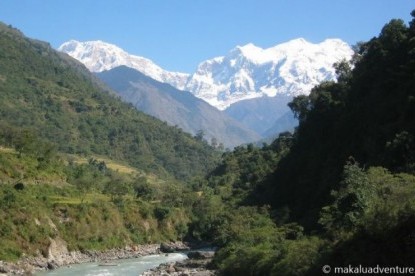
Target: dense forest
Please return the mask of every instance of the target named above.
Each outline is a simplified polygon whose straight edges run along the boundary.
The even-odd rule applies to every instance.
[[[308,96],[297,96],[289,105],[301,123],[293,134],[283,133],[272,144],[261,149],[251,147],[237,148],[231,153],[225,154],[222,163],[212,172],[206,183],[212,194],[207,210],[225,210],[210,217],[200,215],[202,229],[207,229],[206,235],[213,239],[220,245],[215,264],[223,275],[320,275],[324,265],[345,267],[362,265],[371,266],[403,266],[413,264],[415,260],[415,192],[415,19],[408,26],[401,20],[393,20],[383,27],[379,36],[355,47],[355,55],[350,63],[344,61],[336,64],[337,82],[324,82],[314,88]]]
[[[0,235],[0,259],[13,260],[25,254],[44,254],[49,238],[60,237],[66,241],[71,249],[102,249],[122,246],[128,243],[141,243],[185,239],[209,241],[218,246],[213,265],[221,275],[321,275],[323,266],[410,266],[415,260],[415,18],[407,25],[401,20],[393,20],[384,26],[379,35],[367,42],[356,44],[353,60],[336,64],[337,81],[320,83],[308,96],[297,96],[289,105],[301,123],[294,133],[283,133],[273,142],[260,148],[252,145],[239,146],[232,151],[224,152],[219,161],[218,152],[197,137],[193,137],[141,113],[117,99],[79,64],[41,42],[31,40],[9,27],[0,25],[0,98],[2,125],[0,133]]]
[[[99,82],[83,65],[66,55],[53,50],[47,43],[28,38],[12,27],[0,23],[0,219],[0,260],[14,260],[24,255],[46,254],[51,238],[59,237],[66,241],[70,250],[99,249],[119,247],[133,243],[152,243],[167,240],[181,240],[187,233],[187,226],[191,218],[191,208],[198,194],[190,189],[193,178],[202,177],[215,166],[221,155],[199,136],[193,137],[176,127],[170,127],[165,123],[138,111],[132,106],[124,103],[108,88]]]
[[[0,24],[0,114],[2,123],[9,127],[25,128],[36,136],[55,144],[58,150],[67,153],[86,155],[93,153],[108,156],[116,160],[125,161],[140,169],[158,174],[171,175],[179,179],[186,180],[195,175],[202,175],[214,166],[217,155],[209,146],[195,139],[178,128],[170,127],[165,123],[139,112],[131,105],[126,104],[116,98],[112,92],[97,80],[83,65],[66,55],[53,50],[47,43],[26,38],[16,29]]]

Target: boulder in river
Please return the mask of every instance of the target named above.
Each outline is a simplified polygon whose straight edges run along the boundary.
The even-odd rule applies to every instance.
[[[189,250],[190,248],[189,246],[182,242],[170,242],[168,243],[161,243],[160,246],[160,251],[163,253],[171,253],[181,251]]]

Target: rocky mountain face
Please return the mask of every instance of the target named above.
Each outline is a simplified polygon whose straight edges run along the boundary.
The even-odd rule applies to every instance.
[[[164,121],[170,125],[179,127],[185,131],[194,135],[201,131],[208,142],[221,143],[226,147],[231,148],[238,145],[254,141],[260,139],[260,135],[247,128],[223,112],[213,107],[204,101],[194,96],[192,93],[178,90],[171,85],[157,81],[145,75],[134,69],[125,66],[121,66],[110,70],[97,73],[98,77],[119,94],[124,101],[132,103],[137,109]]]

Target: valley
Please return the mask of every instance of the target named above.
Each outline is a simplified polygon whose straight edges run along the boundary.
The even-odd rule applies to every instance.
[[[182,243],[209,245],[217,248],[208,266],[216,275],[320,275],[325,267],[408,267],[414,264],[415,185],[415,10],[409,23],[396,18],[384,25],[377,36],[350,49],[343,41],[330,39],[316,45],[300,38],[265,50],[251,44],[236,47],[228,55],[203,62],[193,74],[167,72],[148,59],[131,56],[115,46],[100,41],[85,43],[71,41],[59,48],[85,58],[83,62],[52,48],[49,43],[30,38],[12,26],[0,22],[0,274],[31,274],[40,269],[54,269],[70,263],[105,259],[114,260],[182,249],[173,245]],[[179,269],[181,264],[162,265],[159,270]],[[252,143],[267,137],[276,137],[259,146]],[[346,56],[329,57],[334,47]],[[127,66],[145,66],[146,72]],[[62,256],[73,258],[66,263]]]

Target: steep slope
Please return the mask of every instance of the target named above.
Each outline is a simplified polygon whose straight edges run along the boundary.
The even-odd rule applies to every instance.
[[[359,46],[357,59],[352,71],[347,65],[343,65],[337,83],[331,82],[324,83],[314,88],[309,96],[296,97],[291,105],[300,122],[290,154],[280,162],[279,167],[267,183],[268,188],[261,191],[268,202],[279,208],[290,208],[290,218],[300,220],[309,227],[315,227],[322,207],[328,205],[333,197],[333,190],[338,190],[348,183],[341,183],[341,179],[345,177],[345,166],[353,165],[358,167],[367,168],[380,165],[394,173],[415,173],[415,81],[414,77],[415,69],[414,43],[415,33],[415,19],[408,29],[401,20],[393,20],[382,29],[379,36]],[[348,204],[353,204],[354,208],[361,207],[353,196],[344,198],[341,208],[348,210]],[[350,182],[357,181],[357,176],[352,174]],[[366,183],[363,181],[356,184],[356,188]]]
[[[104,85],[81,64],[67,55],[54,50],[46,43],[27,38],[18,31],[0,23],[0,114],[2,122],[14,127],[31,129],[40,137],[56,144],[59,150],[69,153],[87,154],[92,153],[109,156],[113,159],[123,160],[140,169],[166,175],[171,174],[180,179],[184,179],[205,173],[214,163],[215,154],[210,147],[177,129],[140,112],[111,95],[109,88],[103,89]]]
[[[173,126],[177,125],[185,131],[194,135],[201,130],[203,131],[207,140],[212,141],[216,139],[217,143],[223,143],[225,147],[232,147],[257,140],[261,137],[254,132],[244,128],[240,123],[235,121],[222,112],[211,106],[207,103],[197,98],[189,92],[183,91],[179,91],[170,85],[159,82],[148,77],[136,70],[125,66],[121,66],[107,71],[97,73],[97,76],[113,89],[118,92],[122,99],[133,104],[138,109],[146,113],[164,121]]]
[[[62,44],[57,50],[67,53],[71,56],[80,61],[92,72],[100,72],[124,65],[138,70],[144,74],[156,80],[170,84],[180,89],[184,87],[189,75],[184,73],[173,72],[169,72],[163,69],[147,58],[129,54],[120,48],[112,44],[101,41],[94,41],[80,42],[75,40],[71,40]]]

